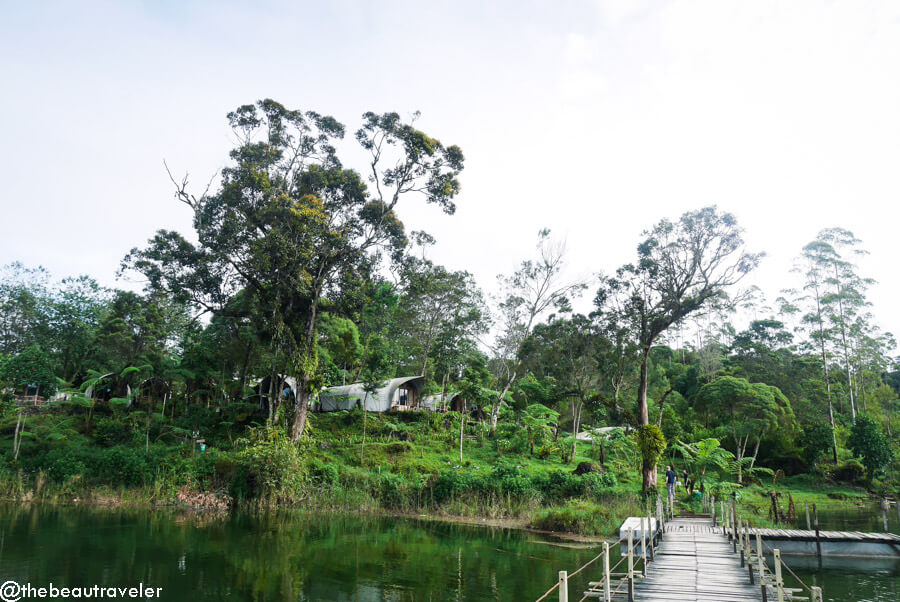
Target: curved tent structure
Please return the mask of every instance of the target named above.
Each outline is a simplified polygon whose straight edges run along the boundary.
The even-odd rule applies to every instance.
[[[461,411],[462,406],[461,401],[461,392],[460,391],[447,393],[444,399],[444,405],[449,409],[453,411]],[[437,411],[441,409],[441,395],[429,395],[424,398],[421,405],[426,409],[433,411]]]
[[[364,403],[366,411],[383,412],[393,409],[409,409],[419,407],[421,387],[424,383],[424,376],[411,376],[391,379],[372,394],[367,394],[362,383],[326,388],[319,393],[319,410],[324,411],[351,410]]]

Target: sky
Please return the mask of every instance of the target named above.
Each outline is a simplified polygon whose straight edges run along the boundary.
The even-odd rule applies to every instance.
[[[438,239],[430,258],[451,268],[469,270],[489,293],[499,273],[508,273],[533,252],[539,229],[546,227],[566,242],[572,276],[609,272],[633,258],[641,232],[660,219],[712,204],[737,216],[750,249],[768,253],[751,280],[773,300],[780,289],[800,284],[789,268],[803,246],[823,228],[839,226],[853,231],[871,254],[860,260],[860,272],[877,280],[868,295],[881,328],[900,335],[897,226],[900,215],[900,2],[848,1],[519,1],[505,2],[273,1],[19,2],[0,0],[0,114],[4,115],[0,151],[0,264],[43,265],[58,277],[86,273],[108,286],[135,287],[114,279],[122,257],[161,228],[190,230],[189,209],[175,201],[163,161],[200,188],[223,167],[234,142],[224,115],[236,107],[268,96],[290,107],[333,115],[354,131],[364,111],[422,112],[418,127],[446,144],[459,144],[467,158],[455,216],[413,199],[404,200],[398,211],[408,230],[426,230]],[[347,143],[345,164],[363,169],[362,156]]]

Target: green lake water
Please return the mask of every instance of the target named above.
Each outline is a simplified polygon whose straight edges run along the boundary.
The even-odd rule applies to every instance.
[[[15,505],[0,505],[0,583],[10,580],[40,586],[75,587],[144,586],[162,587],[162,600],[317,600],[340,601],[484,600],[534,600],[555,583],[560,569],[574,570],[599,552],[599,546],[584,546],[516,530],[405,519],[338,515],[312,515],[299,512],[219,516],[173,511]],[[893,561],[828,560],[821,568],[814,559],[792,558],[788,561],[805,581],[823,585],[828,600],[900,601],[900,563]],[[582,593],[588,580],[598,579],[597,572],[587,570],[571,581],[570,594]]]

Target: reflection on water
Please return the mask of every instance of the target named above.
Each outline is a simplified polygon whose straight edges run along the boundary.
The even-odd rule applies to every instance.
[[[559,569],[573,570],[598,554],[600,546],[575,546],[521,531],[413,520],[339,515],[324,516],[290,512],[260,515],[212,515],[164,511],[0,505],[0,583],[9,579],[41,586],[130,586],[140,584],[163,588],[162,600],[310,600],[353,601],[534,600],[556,582]],[[827,600],[868,600],[881,602],[900,600],[900,559],[823,559],[822,567],[814,557],[789,557],[786,561],[806,583],[823,586]],[[585,590],[588,581],[599,579],[597,571],[586,570],[570,582],[570,597]]]
[[[296,511],[257,516],[239,515],[218,517],[157,511],[15,506],[0,506],[0,577],[36,585],[79,586],[128,586],[140,584],[163,587],[163,600],[323,600],[346,601],[469,600],[533,600],[555,583],[559,569],[573,570],[598,553],[598,548],[562,546],[520,531],[388,518],[305,515]],[[571,592],[582,591],[591,575],[585,572],[583,580],[573,580]]]

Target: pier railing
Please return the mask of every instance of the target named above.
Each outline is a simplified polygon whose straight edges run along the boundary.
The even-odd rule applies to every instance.
[[[717,502],[714,496],[703,495],[703,509],[710,515],[714,530],[719,528],[721,522],[722,534],[730,540],[735,554],[740,556],[740,565],[747,568],[750,585],[759,585],[761,602],[824,602],[822,587],[807,585],[783,560],[779,549],[773,549],[764,543],[758,533],[752,534],[750,521],[739,515],[733,498],[730,505],[721,500]],[[558,581],[535,602],[547,601],[555,593],[559,602],[569,602],[569,579],[575,576],[602,560],[602,578],[598,581],[589,581],[589,588],[578,602],[583,602],[589,598],[596,598],[608,602],[621,593],[627,593],[627,601],[633,602],[636,578],[646,577],[659,543],[665,532],[665,523],[675,515],[670,498],[665,503],[657,496],[655,516],[641,517],[640,542],[635,541],[634,529],[630,528],[616,543],[627,544],[627,553],[611,568],[610,543],[605,541],[600,553],[576,570],[559,572]],[[790,574],[800,587],[786,587],[783,575],[784,571]],[[771,567],[765,552],[772,555]],[[634,558],[639,545],[640,558]],[[624,569],[619,572],[619,567],[626,563]]]
[[[589,588],[578,602],[583,602],[590,598],[597,598],[609,602],[620,592],[627,592],[629,602],[634,600],[634,582],[639,576],[646,577],[649,564],[653,559],[664,529],[664,523],[669,511],[657,496],[656,509],[656,516],[649,515],[641,518],[640,538],[636,539],[634,529],[628,529],[626,535],[613,543],[619,545],[627,544],[627,553],[614,565],[610,567],[610,542],[602,542],[602,552],[573,572],[560,571],[558,582],[545,592],[536,602],[542,602],[551,598],[552,594],[557,593],[559,602],[570,602],[568,581],[589,567],[602,560],[602,576],[599,581],[589,581]],[[618,569],[627,562],[622,571]],[[639,557],[635,558],[637,552]]]
[[[731,540],[735,552],[740,554],[741,568],[746,566],[751,584],[759,584],[762,602],[776,601],[778,602],[793,601],[823,602],[823,593],[821,587],[808,585],[783,561],[779,548],[774,549],[764,543],[759,533],[752,534],[750,521],[743,518],[737,511],[735,502],[732,498],[731,508],[723,501],[719,502],[720,515],[723,519],[722,524],[723,533]],[[786,587],[783,575],[784,570],[788,572],[800,586],[799,588]],[[770,553],[772,557],[771,568],[765,553]],[[714,496],[711,503],[715,506]]]

